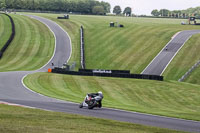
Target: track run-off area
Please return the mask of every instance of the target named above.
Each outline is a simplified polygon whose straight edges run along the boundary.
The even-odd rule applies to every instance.
[[[25,71],[3,72],[0,73],[0,101],[10,103],[31,107],[47,110],[77,114],[96,117],[122,121],[140,124],[158,127],[165,128],[173,129],[182,131],[195,132],[200,132],[200,122],[196,121],[187,120],[165,117],[159,116],[140,113],[124,111],[115,109],[104,108],[91,110],[85,109],[79,109],[78,104],[70,102],[60,100],[44,96],[40,94],[34,92],[29,89],[23,84],[23,80],[26,75],[37,72],[46,72],[49,67],[50,69],[52,61],[57,67],[59,64],[63,64],[69,60],[71,55],[72,50],[71,45],[71,41],[69,36],[59,25],[52,21],[44,18],[35,16],[27,15],[33,19],[38,20],[43,23],[51,30],[54,35],[56,41],[55,44],[55,49],[54,54],[50,61],[44,66],[38,70],[34,71]],[[154,71],[148,71],[148,66],[144,73],[152,74],[161,74],[167,65],[173,58],[174,56],[191,35],[198,33],[200,31],[183,31],[176,36],[167,44],[168,50],[163,49],[158,56],[154,59],[155,63],[150,63],[155,65],[160,61],[165,60],[166,65],[161,68],[158,64],[154,69],[149,64],[149,68]],[[158,73],[155,71],[159,69]]]

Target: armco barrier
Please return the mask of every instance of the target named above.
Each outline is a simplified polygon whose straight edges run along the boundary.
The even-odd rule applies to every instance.
[[[188,70],[178,81],[181,82],[183,82],[195,69],[200,66],[200,60]]]
[[[145,79],[154,80],[164,81],[163,80],[163,76],[151,75],[138,74],[122,73],[118,72],[120,73],[114,72],[116,73],[110,73],[108,72],[104,73],[98,72],[100,73],[96,72],[91,72],[91,70],[86,70],[80,69],[80,71],[66,71],[65,69],[59,68],[55,68],[51,70],[53,71],[51,72],[56,73],[64,74],[73,75],[90,76],[94,76],[109,77],[127,78]],[[110,71],[112,71],[111,69]]]
[[[85,55],[84,42],[84,31],[83,26],[81,26],[80,31],[80,48],[81,46],[80,51],[81,49],[80,53],[81,51],[80,57],[81,55],[80,59],[81,57],[81,65],[82,69],[85,69]]]
[[[3,13],[1,13],[9,17],[12,27],[12,33],[10,37],[6,43],[5,44],[0,51],[0,60],[2,58],[3,54],[6,50],[14,38],[15,34],[15,27],[13,19],[7,14]]]

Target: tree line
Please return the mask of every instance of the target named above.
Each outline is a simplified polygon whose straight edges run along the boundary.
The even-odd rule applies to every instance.
[[[68,12],[72,12],[86,14],[94,14],[103,15],[110,12],[111,7],[109,3],[107,2],[101,2],[94,0],[0,0],[0,8],[1,10],[12,9],[30,10],[49,11]]]
[[[124,14],[126,16],[131,16],[132,12],[132,11],[131,7],[126,7],[123,12],[122,14],[122,10],[120,6],[118,5],[113,8],[113,13],[115,13],[117,15]]]
[[[159,10],[155,9],[151,12],[152,15],[157,17],[161,16],[162,17],[166,17],[181,18],[187,18],[193,16],[198,17],[196,18],[200,18],[200,7],[195,7],[197,8],[189,8],[185,10],[175,10],[171,11],[167,9],[163,9]]]

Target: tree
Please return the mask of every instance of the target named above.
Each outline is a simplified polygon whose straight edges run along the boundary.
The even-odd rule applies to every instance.
[[[150,13],[154,16],[159,16],[160,14],[160,12],[156,9],[155,9]]]
[[[111,5],[107,2],[103,2],[102,0],[101,5],[103,6],[106,13],[110,13]]]
[[[93,9],[96,14],[104,14],[110,12],[110,4],[106,2],[100,2],[96,0],[0,0],[0,9],[6,9],[4,8],[11,9],[20,9],[31,10],[50,11],[58,11],[69,12],[73,12],[87,14],[93,14]],[[95,6],[99,6],[100,7],[95,7]],[[103,6],[103,11],[102,9]]]
[[[121,14],[121,7],[119,6],[115,6],[113,10],[113,13],[116,13],[117,15]]]
[[[123,14],[125,14],[127,16],[131,16],[132,10],[130,7],[126,7],[124,10]]]
[[[166,16],[164,17],[168,16],[169,12],[170,11],[166,9],[162,9],[158,12],[162,15],[160,16]]]
[[[0,0],[0,9],[5,9],[6,7],[6,5],[5,0]]]
[[[92,10],[92,13],[96,15],[104,15],[105,13],[104,7],[102,6],[94,6]]]

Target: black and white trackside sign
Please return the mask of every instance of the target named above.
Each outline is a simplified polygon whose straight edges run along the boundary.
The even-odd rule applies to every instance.
[[[107,73],[111,74],[113,72],[110,70],[98,70],[96,69],[91,72],[96,73]]]

